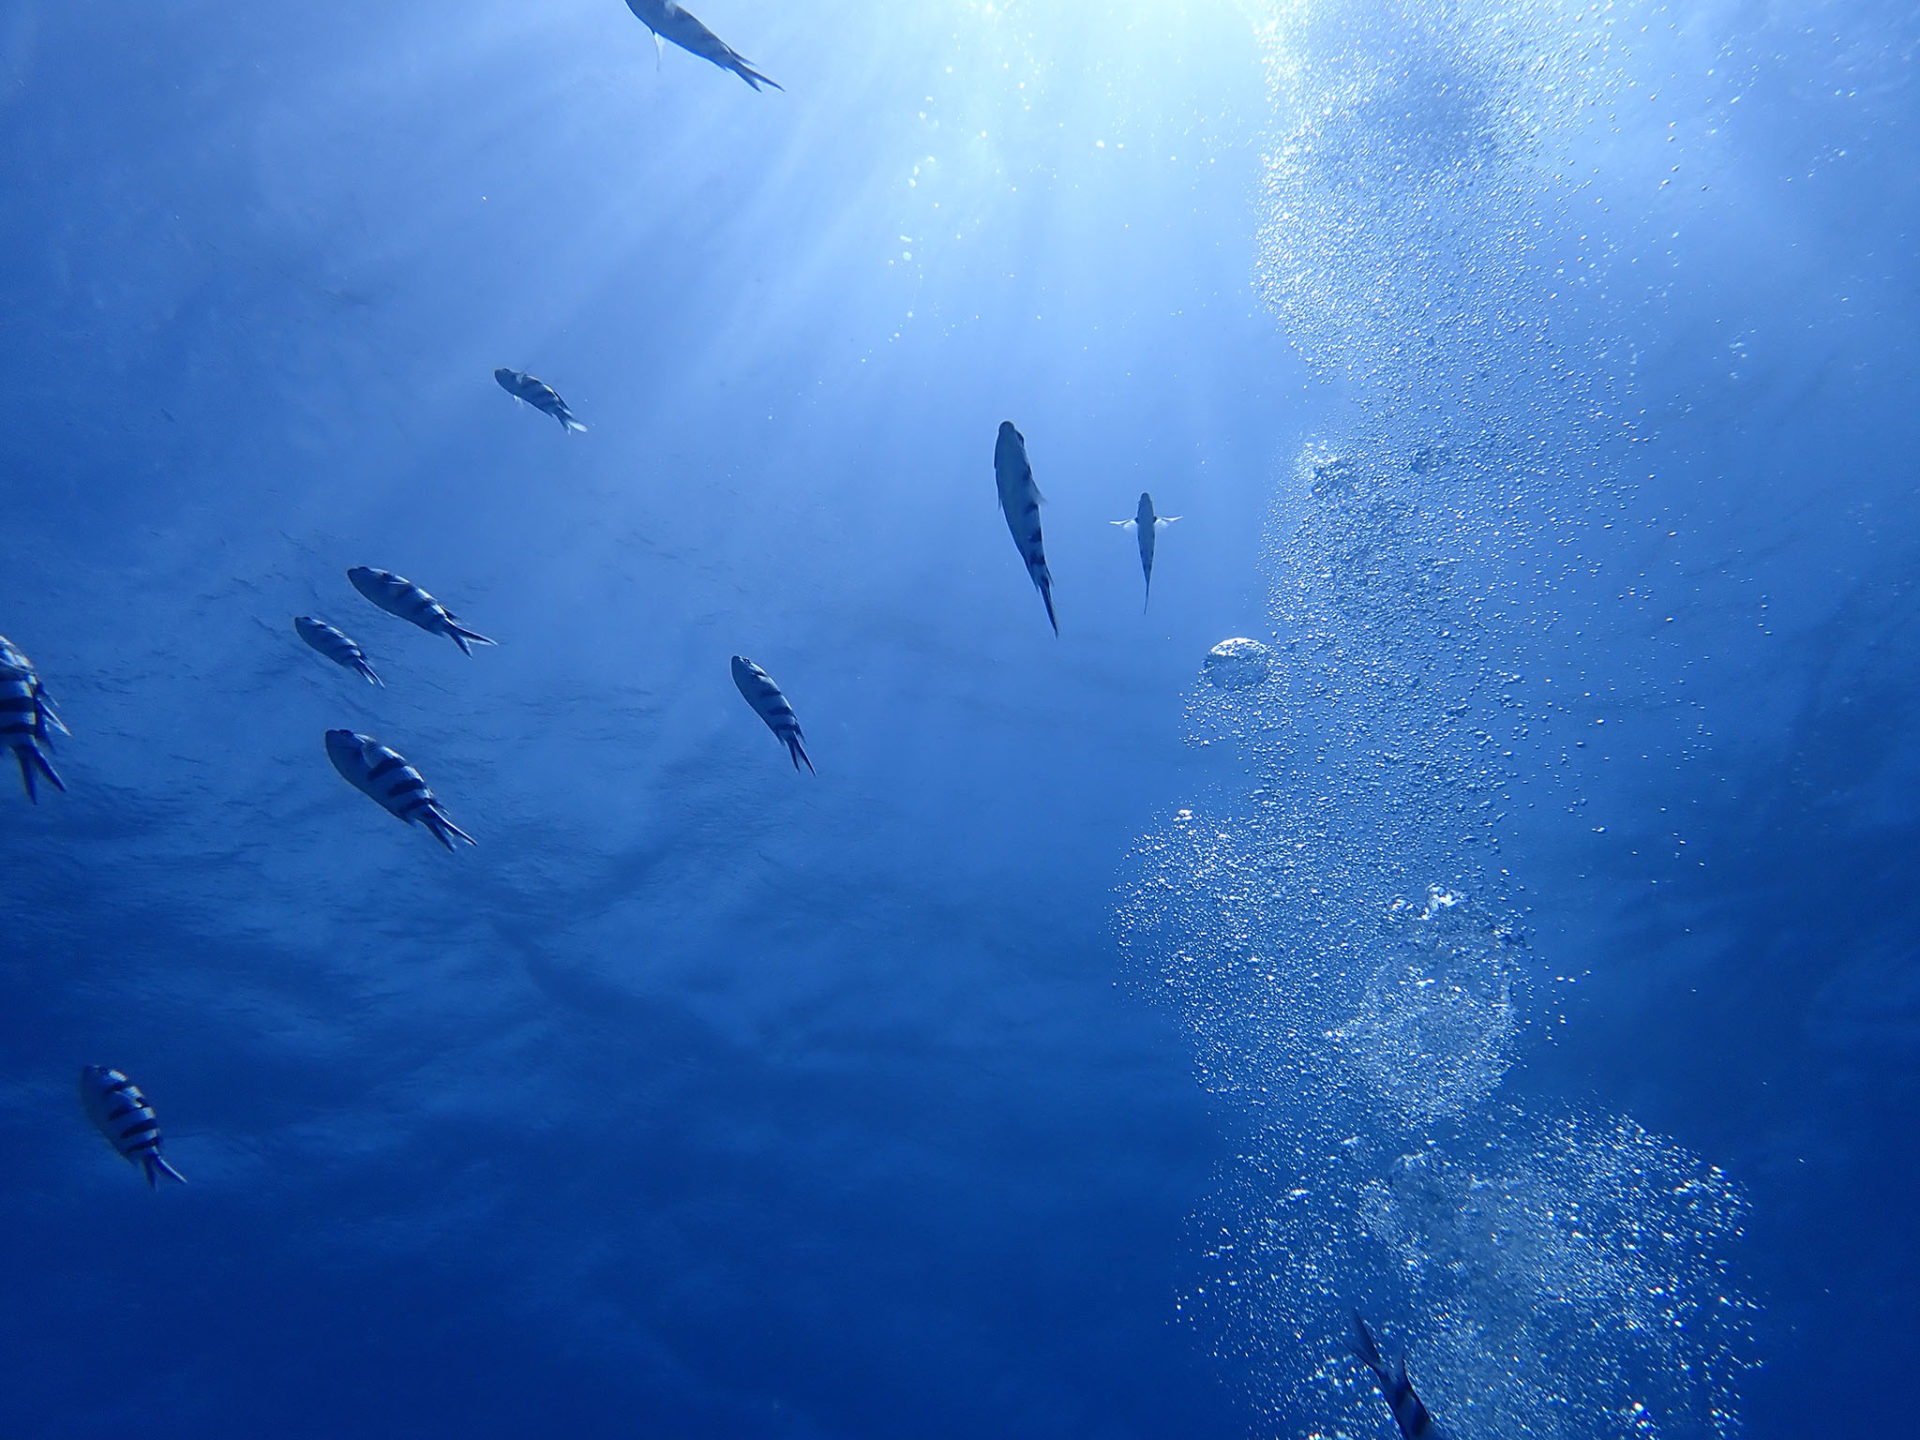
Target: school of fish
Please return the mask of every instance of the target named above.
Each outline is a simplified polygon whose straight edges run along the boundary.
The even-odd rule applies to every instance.
[[[443,803],[404,755],[374,737],[342,727],[324,733],[327,758],[346,781],[405,824],[420,826],[450,852],[476,840],[454,822]],[[51,763],[52,734],[70,735],[35,667],[15,645],[0,635],[0,742],[13,752],[28,799],[38,804],[41,779],[63,792],[68,788]],[[163,1155],[159,1121],[141,1089],[118,1069],[89,1064],[80,1069],[79,1092],[83,1113],[115,1151],[141,1171],[151,1188],[163,1177],[184,1185],[185,1178]],[[1025,437],[1011,421],[1002,421],[996,433],[993,462],[998,501],[1015,547],[1056,637],[1060,631],[1041,521],[1042,495],[1036,483]],[[460,623],[458,617],[424,588],[389,570],[358,564],[345,572],[352,588],[378,609],[433,635],[445,636],[471,657],[474,645],[495,646],[496,641]],[[665,41],[738,76],[754,89],[783,89],[673,0],[626,0],[663,52]],[[1405,1359],[1389,1367],[1365,1323],[1356,1311],[1351,1349],[1376,1383],[1404,1440],[1441,1440],[1440,1433],[1409,1381]],[[760,664],[737,654],[729,662],[740,695],[786,749],[794,767],[816,773],[795,711],[784,692]],[[293,619],[296,635],[317,654],[375,686],[385,686],[359,642],[328,620],[304,614]],[[555,419],[568,435],[588,430],[551,384],[503,365],[493,372],[497,384],[517,401]],[[1182,517],[1157,515],[1150,493],[1141,493],[1134,517],[1110,522],[1135,534],[1144,581],[1143,613],[1150,602],[1157,534]]]

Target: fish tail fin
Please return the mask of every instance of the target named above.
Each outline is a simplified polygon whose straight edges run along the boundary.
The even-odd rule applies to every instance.
[[[159,1176],[165,1175],[177,1183],[184,1185],[188,1183],[185,1177],[159,1154],[149,1154],[143,1157],[143,1167],[150,1188],[156,1188]]]
[[[1040,591],[1049,621],[1057,638],[1060,632],[1051,592],[1051,582],[1050,575],[1043,571],[1036,583]]]
[[[784,87],[756,70],[742,58],[735,54],[731,68],[756,91],[760,90],[762,85],[769,86],[777,91],[784,91]]]
[[[804,747],[802,737],[796,733],[786,737],[794,767],[798,772],[801,762],[805,763],[809,772],[818,775]]]
[[[384,682],[373,669],[369,663],[362,659],[355,662],[355,668],[370,684],[384,688]]]
[[[498,642],[450,620],[446,631],[465,654],[472,656],[471,644],[475,643],[490,646],[497,646]]]
[[[1357,1309],[1352,1312],[1353,1331],[1349,1344],[1354,1354],[1385,1384],[1389,1378],[1385,1364],[1374,1338]]]
[[[563,426],[568,433],[586,433],[589,427],[569,414],[562,419]]]
[[[455,837],[477,847],[477,842],[470,835],[455,824],[443,813],[437,809],[429,809],[421,817],[429,830],[450,852],[456,852]]]
[[[1150,605],[1151,583],[1151,578],[1150,573],[1145,577],[1145,595],[1143,601],[1143,616],[1148,613]]]

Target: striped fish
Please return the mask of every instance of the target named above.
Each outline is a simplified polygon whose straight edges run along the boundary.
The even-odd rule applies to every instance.
[[[357,671],[371,684],[384,685],[369,663],[363,651],[353,640],[337,628],[311,616],[299,616],[294,619],[295,629],[302,639],[317,652],[342,667]]]
[[[450,851],[455,850],[454,837],[475,845],[473,838],[453,823],[421,775],[399,753],[368,736],[343,729],[328,730],[324,738],[330,761],[346,780],[406,823],[422,823]]]
[[[1391,1370],[1384,1362],[1375,1340],[1358,1311],[1353,1313],[1354,1333],[1351,1343],[1354,1353],[1372,1372],[1404,1440],[1444,1440],[1444,1436],[1411,1386],[1404,1355]]]
[[[360,593],[378,607],[431,633],[448,635],[468,655],[473,654],[469,642],[493,646],[498,642],[457,624],[454,615],[424,589],[389,571],[360,565],[347,570],[348,579]]]
[[[731,670],[737,689],[778,738],[787,745],[796,771],[804,760],[810,773],[816,773],[805,750],[803,734],[792,707],[777,684],[760,665],[736,654],[731,659]]]
[[[37,777],[43,777],[64,793],[66,786],[51,764],[45,748],[51,743],[51,732],[70,733],[55,712],[45,688],[28,658],[4,637],[0,635],[0,744],[14,752],[29,799],[37,804]]]
[[[556,419],[566,432],[586,432],[587,426],[577,420],[569,408],[553,388],[531,375],[505,367],[497,367],[494,373],[497,383],[511,395]]]
[[[1140,497],[1135,518],[1109,522],[1126,529],[1136,531],[1139,551],[1146,584],[1146,598],[1143,604],[1143,615],[1150,601],[1150,590],[1157,531],[1182,518],[1178,516],[1159,516],[1155,513],[1150,493],[1143,492]]]
[[[1044,499],[1035,484],[1023,436],[1009,420],[1001,422],[997,436],[994,461],[1000,504],[1017,548],[1042,599],[1056,636],[1060,632],[1051,596],[1052,581],[1044,553],[1039,508]]]
[[[162,1174],[184,1185],[186,1179],[161,1156],[161,1136],[155,1115],[140,1089],[118,1070],[92,1065],[80,1068],[79,1094],[86,1116],[122,1157],[142,1168],[151,1189]]]

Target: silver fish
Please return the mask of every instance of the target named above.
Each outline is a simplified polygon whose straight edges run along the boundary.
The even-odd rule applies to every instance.
[[[37,777],[43,777],[64,793],[66,786],[51,764],[46,749],[51,743],[51,731],[71,734],[55,712],[50,698],[28,657],[0,635],[0,745],[13,751],[29,799],[37,804]]]
[[[80,1068],[79,1097],[88,1119],[125,1159],[142,1168],[151,1189],[162,1174],[183,1185],[187,1181],[161,1156],[161,1136],[155,1115],[139,1088],[117,1069],[91,1065]]]
[[[997,434],[994,463],[1000,504],[1017,548],[1042,599],[1056,636],[1060,632],[1051,595],[1052,582],[1044,552],[1039,507],[1044,500],[1035,483],[1023,436],[1010,421],[1002,421]]]
[[[1146,586],[1146,598],[1143,602],[1143,615],[1150,601],[1151,580],[1157,531],[1179,520],[1181,516],[1156,516],[1150,493],[1142,492],[1135,518],[1109,522],[1117,526],[1137,532],[1137,540]]]
[[[657,48],[664,40],[736,74],[757,91],[764,84],[781,91],[781,86],[756,70],[736,51],[720,39],[699,20],[673,0],[627,0],[630,10],[653,32]]]
[[[346,780],[406,823],[421,823],[451,852],[456,838],[475,844],[474,839],[452,822],[422,776],[400,754],[371,737],[344,729],[327,730],[325,740],[329,760]]]
[[[1353,1313],[1354,1334],[1351,1343],[1354,1353],[1373,1374],[1404,1440],[1446,1440],[1411,1385],[1404,1355],[1391,1370],[1383,1360],[1375,1340],[1358,1311]]]
[[[302,639],[318,653],[344,668],[353,670],[365,677],[370,684],[384,685],[368,662],[360,646],[337,628],[312,616],[299,616],[294,619],[295,629]]]
[[[778,738],[787,745],[796,771],[804,760],[810,773],[816,773],[804,748],[804,737],[792,707],[779,687],[760,665],[736,654],[731,659],[731,670],[737,689]]]
[[[469,642],[493,646],[497,642],[456,623],[456,617],[424,589],[389,571],[360,565],[347,570],[348,579],[362,595],[381,609],[431,633],[448,635],[468,655],[473,654]]]
[[[553,388],[535,377],[508,367],[498,367],[494,372],[495,379],[509,394],[556,419],[566,431],[584,433],[588,427],[577,420],[567,405]]]

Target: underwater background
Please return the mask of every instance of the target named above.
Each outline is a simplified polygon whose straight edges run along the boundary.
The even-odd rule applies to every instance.
[[[1917,1293],[1919,627],[1919,8],[1912,3],[1317,0],[696,7],[785,92],[755,92],[601,0],[305,6],[0,2],[0,307],[9,375],[0,392],[0,631],[31,656],[72,733],[52,753],[68,789],[0,799],[0,1436],[1391,1436],[1392,1420],[1344,1338],[1357,1305],[1454,1437],[1805,1437],[1904,1427]],[[343,784],[321,742],[343,726],[403,751],[478,845],[453,857]],[[81,1064],[119,1066],[147,1091],[187,1185],[151,1191],[88,1127],[73,1094]],[[1020,426],[1039,486],[1062,635],[1055,639],[994,502],[993,433]],[[373,609],[342,573],[366,564],[408,575],[500,644],[470,657]],[[796,771],[728,678],[733,653],[760,661],[792,699],[818,776]],[[500,393],[499,365],[548,380],[590,428],[574,436]],[[376,690],[299,642],[303,613],[351,633],[387,683]],[[1164,515],[1148,611],[1129,516],[1144,489]],[[1202,664],[1230,636],[1260,642],[1251,664]]]

